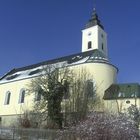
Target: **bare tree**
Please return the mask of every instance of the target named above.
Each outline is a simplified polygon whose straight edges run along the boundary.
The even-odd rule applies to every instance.
[[[96,92],[94,83],[93,78],[86,69],[82,68],[77,69],[73,70],[66,67],[57,68],[56,66],[50,65],[43,69],[42,73],[43,74],[38,77],[32,80],[30,85],[29,86],[29,92],[31,93],[33,92],[38,94],[37,97],[42,96],[41,100],[35,102],[34,109],[34,113],[38,115],[37,119],[39,119],[38,123],[40,124],[43,121],[47,120],[47,126],[50,128],[62,128],[62,121],[63,123],[63,120],[65,125],[71,123],[81,121],[79,120],[84,119],[89,111],[94,110],[94,106],[97,102],[97,95],[94,93]]]
[[[67,89],[67,84],[66,82],[69,76],[68,75],[69,71],[68,68],[64,67],[60,70],[60,69],[58,66],[54,65],[50,65],[45,67],[42,69],[42,74],[32,80],[29,86],[29,93],[33,93],[33,92],[37,94],[37,97],[41,97],[39,101],[35,102],[34,109],[35,114],[40,114],[41,120],[42,121],[43,121],[47,120],[47,124],[49,128],[62,128],[62,121],[63,117],[61,111],[61,103],[63,99],[63,97]]]
[[[93,111],[97,102],[97,98],[95,86],[93,79],[93,78],[86,69],[82,68],[76,71],[76,73],[73,72],[72,78],[70,83],[69,84],[69,92],[67,98],[64,99],[63,108],[65,116],[65,125],[69,125],[75,123],[76,123],[81,120],[84,119],[89,111]]]

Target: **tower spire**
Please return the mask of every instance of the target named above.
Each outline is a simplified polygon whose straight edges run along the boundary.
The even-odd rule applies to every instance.
[[[91,18],[90,19],[86,25],[86,28],[89,28],[93,26],[98,25],[103,29],[104,29],[103,25],[101,24],[99,19],[98,18],[97,11],[96,13],[96,8],[94,6],[93,11],[91,15]]]

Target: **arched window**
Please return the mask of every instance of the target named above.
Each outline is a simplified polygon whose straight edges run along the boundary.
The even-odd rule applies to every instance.
[[[95,83],[91,80],[87,80],[86,86],[86,90],[88,97],[93,98],[95,95],[95,84],[94,86]]]
[[[92,48],[92,42],[90,40],[88,43],[88,49]]]
[[[21,89],[19,95],[19,103],[24,103],[25,95],[25,89]]]
[[[40,88],[39,90],[35,92],[35,101],[40,101],[41,99],[41,94],[42,90]]]
[[[10,103],[10,99],[11,93],[10,91],[7,91],[5,96],[5,100],[4,104],[7,105]]]
[[[69,82],[66,80],[62,81],[65,83],[63,83],[64,89],[64,97],[62,98],[66,99],[69,99],[70,95],[70,82]]]

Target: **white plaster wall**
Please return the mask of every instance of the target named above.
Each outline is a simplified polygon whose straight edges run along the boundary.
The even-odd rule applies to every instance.
[[[22,88],[27,89],[27,84],[29,83],[30,79],[25,79],[27,80],[21,80],[0,85],[0,115],[11,115],[22,114],[25,110],[29,110],[32,108],[33,98],[34,100],[33,95],[34,94],[28,95],[26,92],[24,103],[19,103],[19,97],[20,91]],[[4,104],[5,99],[5,95],[7,91],[10,91],[11,93],[10,99],[10,103],[7,105]]]
[[[84,64],[73,66],[75,68],[73,69],[86,68],[87,72],[91,74],[91,79],[92,77],[94,81],[95,79],[96,88],[96,92],[97,94],[100,98],[101,102],[102,105],[98,108],[101,112],[102,111],[106,110],[106,106],[104,104],[103,96],[106,89],[112,84],[117,82],[117,70],[115,66],[104,63],[84,63]]]
[[[116,114],[118,113],[118,106],[116,100],[104,100],[104,104],[105,108],[106,111],[111,113]]]
[[[93,27],[86,29],[82,31],[82,52],[89,51],[89,50],[98,49],[98,33],[96,32],[98,32],[97,28],[98,30],[97,26],[93,26]],[[91,41],[92,43],[92,48],[90,49],[88,49],[88,42]]]
[[[126,98],[128,99],[124,99],[110,100],[105,100],[105,105],[108,111],[112,113],[116,113],[120,112],[124,113],[123,112],[127,113],[128,108],[132,105],[136,105],[139,109],[140,107],[140,100],[138,97],[137,99],[131,98]],[[129,105],[127,102],[126,104],[126,101],[130,101]]]
[[[91,74],[94,79],[95,80],[98,93],[102,98],[104,94],[104,92],[112,83],[116,83],[117,81],[117,71],[116,67],[115,67],[112,65],[104,63],[83,63],[85,64],[81,64],[80,66],[73,66],[76,67],[85,67],[88,73],[89,72]]]
[[[28,84],[30,83],[31,78],[29,79],[21,80],[8,83],[4,84],[0,84],[0,116],[5,118],[4,120],[6,121],[6,117],[4,116],[15,116],[19,114],[23,114],[26,110],[32,110],[33,105],[34,101],[34,95],[33,93],[29,95],[25,96],[25,103],[18,103],[19,99],[19,94],[21,89],[24,88],[28,88]],[[116,83],[117,79],[116,80],[117,75],[117,71],[116,67],[113,66],[105,63],[85,63],[78,65],[74,65],[69,68],[73,69],[75,71],[80,70],[78,69],[85,68],[87,71],[87,73],[90,73],[91,77],[90,79],[92,79],[95,81],[97,93],[100,98],[102,102],[101,110],[102,108],[104,111],[103,105],[104,107],[104,100],[102,99],[104,94],[104,92],[112,83]],[[8,90],[9,91],[11,92],[10,103],[9,105],[4,105],[5,98],[5,94]],[[8,117],[8,121],[10,120]]]

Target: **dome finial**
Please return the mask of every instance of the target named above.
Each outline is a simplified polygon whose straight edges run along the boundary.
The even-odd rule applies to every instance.
[[[96,8],[94,6],[92,15],[95,15],[96,13]]]
[[[93,11],[96,12],[96,0],[94,0],[93,3]]]

